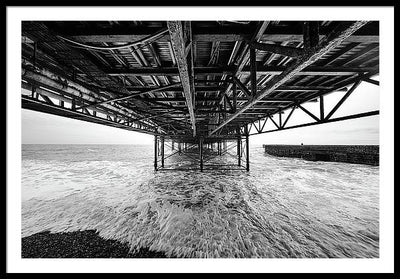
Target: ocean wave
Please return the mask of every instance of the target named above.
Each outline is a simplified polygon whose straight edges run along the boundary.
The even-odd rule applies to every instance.
[[[307,162],[293,159],[264,156],[260,149],[252,158],[251,172],[239,171],[209,170],[202,173],[196,170],[153,172],[151,161],[135,160],[84,160],[72,162],[61,160],[22,160],[22,237],[43,231],[62,232],[93,229],[106,239],[113,239],[128,243],[133,252],[143,247],[180,257],[227,257],[231,258],[270,257],[379,257],[379,225],[378,196],[379,176],[378,169],[372,167],[333,163]],[[165,164],[187,163],[182,156],[171,157]],[[223,157],[217,161],[230,160]]]

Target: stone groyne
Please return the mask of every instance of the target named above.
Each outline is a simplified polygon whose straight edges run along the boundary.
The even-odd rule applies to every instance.
[[[313,161],[324,161],[341,162],[372,165],[377,166],[379,165],[379,145],[263,145],[265,152],[273,156],[286,157],[300,158]]]

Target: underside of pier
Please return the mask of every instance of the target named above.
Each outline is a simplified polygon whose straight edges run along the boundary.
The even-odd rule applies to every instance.
[[[380,86],[373,77],[379,74],[379,22],[370,21],[154,21],[23,21],[22,26],[22,48],[21,95],[23,108],[134,131],[154,135],[154,165],[156,170],[165,168],[164,164],[166,143],[179,154],[194,152],[200,170],[204,169],[204,156],[219,156],[228,151],[230,142],[236,151],[237,167],[249,170],[249,136],[257,134],[376,115],[380,112],[374,111],[338,117],[333,117],[336,111],[363,81]],[[292,126],[286,125],[296,109],[302,110],[312,118],[313,122]],[[343,96],[331,110],[325,112],[324,95],[341,92]],[[316,115],[304,107],[307,102],[315,102],[320,112]],[[267,121],[274,123],[274,129],[264,129]]]

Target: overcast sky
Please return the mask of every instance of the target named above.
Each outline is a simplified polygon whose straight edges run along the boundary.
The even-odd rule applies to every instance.
[[[22,109],[22,144],[153,144],[153,136],[86,122],[33,111]],[[379,116],[372,116],[359,119],[343,121],[313,126],[263,134],[250,137],[251,145],[275,144],[379,144]],[[379,87],[363,82],[335,113],[332,117],[336,117],[379,109]],[[310,117],[297,108],[286,126],[314,121]],[[337,92],[324,97],[326,115],[345,92]],[[308,103],[303,106],[318,116],[319,114],[319,103]],[[265,129],[274,127],[270,120],[266,124]],[[287,111],[283,119],[288,115]]]

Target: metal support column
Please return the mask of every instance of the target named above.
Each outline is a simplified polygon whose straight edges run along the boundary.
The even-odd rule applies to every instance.
[[[164,137],[161,137],[161,167],[164,168],[164,153],[165,155],[164,150]]]
[[[176,141],[172,140],[172,152],[175,148],[175,142]]]
[[[180,141],[178,144],[178,149],[180,155],[181,153],[181,145],[182,145]]]
[[[323,121],[325,117],[324,114],[324,97],[322,96],[320,96],[320,120]]]
[[[239,133],[237,141],[237,152],[238,162],[238,166],[241,166],[241,137]]]
[[[203,140],[204,139],[200,138],[199,145],[199,149],[200,165],[200,171],[203,172]]]
[[[36,89],[36,87],[34,86],[32,86],[31,95],[32,98],[37,98]]]
[[[154,170],[156,171],[158,170],[157,166],[158,150],[158,142],[157,135],[155,135],[154,138]]]
[[[249,157],[249,133],[248,126],[246,126],[245,134],[246,144],[246,171],[249,171],[250,170]]]

